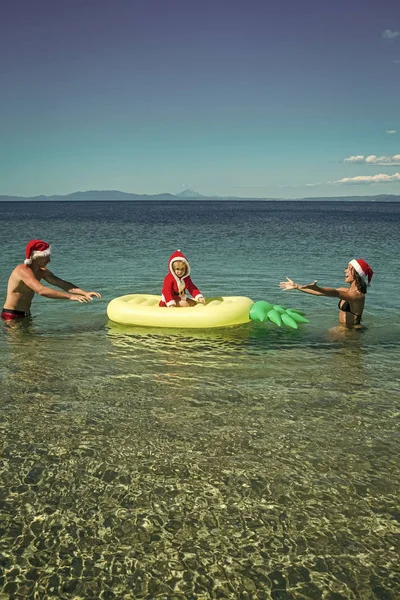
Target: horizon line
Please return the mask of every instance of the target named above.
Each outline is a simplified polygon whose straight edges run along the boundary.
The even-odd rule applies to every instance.
[[[285,197],[229,196],[207,195],[201,194],[189,188],[176,194],[165,192],[150,194],[146,193],[140,194],[133,192],[125,192],[118,190],[98,190],[92,189],[84,191],[79,190],[65,194],[60,194],[25,196],[5,194],[0,194],[0,202],[17,201],[84,201],[88,202],[93,201],[110,201],[114,202],[123,201],[143,201],[147,200],[154,201],[208,201],[245,201],[249,200],[256,201],[291,201],[336,200],[341,200],[363,198],[370,201],[377,198],[395,198],[400,200],[400,194],[366,194],[326,196],[324,195],[319,196]],[[78,195],[86,196],[89,195],[98,194],[104,197],[104,194],[128,196],[134,196],[134,198],[77,198]],[[192,197],[187,192],[193,193]]]

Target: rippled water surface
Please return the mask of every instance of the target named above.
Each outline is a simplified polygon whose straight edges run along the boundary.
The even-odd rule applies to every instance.
[[[160,598],[171,599],[391,599],[400,598],[400,478],[399,322],[396,272],[400,204],[315,203],[180,203],[167,204],[121,203],[2,204],[0,231],[5,248],[0,271],[2,296],[12,266],[23,259],[24,243],[31,237],[43,237],[53,243],[52,271],[88,289],[99,289],[105,298],[88,306],[35,298],[32,321],[16,327],[3,327],[0,338],[0,599],[113,599]],[[110,298],[132,292],[159,293],[169,254],[179,246],[191,260],[193,278],[205,295],[237,294],[303,308],[311,322],[295,331],[261,323],[223,330],[187,331],[132,328],[108,322],[105,312]],[[281,292],[276,283],[287,274],[303,282],[317,278],[321,284],[340,286],[348,259],[364,256],[375,269],[374,285],[368,294],[364,331],[341,331],[336,328],[337,310],[335,301]]]

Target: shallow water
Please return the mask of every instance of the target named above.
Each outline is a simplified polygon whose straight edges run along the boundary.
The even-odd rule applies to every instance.
[[[350,206],[337,207],[334,221],[331,206],[314,206],[301,228],[301,208],[254,207],[221,207],[217,224],[214,207],[179,205],[186,213],[185,227],[194,229],[190,239],[167,244],[171,207],[149,207],[160,216],[146,215],[158,246],[131,251],[136,283],[123,278],[120,265],[127,264],[127,247],[142,234],[143,209],[131,207],[129,240],[127,206],[104,207],[103,219],[94,205],[42,207],[26,216],[26,226],[55,243],[53,271],[84,286],[99,288],[106,298],[89,306],[35,299],[34,320],[17,327],[4,327],[0,342],[0,448],[0,598],[132,598],[349,599],[400,598],[399,541],[399,357],[399,330],[393,280],[382,247],[395,237],[400,207],[370,207],[375,233],[369,237],[369,259],[376,271],[377,284],[369,293],[363,332],[336,330],[336,309],[332,301],[282,293],[275,286],[282,273],[306,280],[316,276],[327,284],[341,284],[340,246],[330,239],[319,242],[318,260],[309,263],[315,241],[305,242],[310,220],[323,232],[342,225]],[[122,292],[157,292],[167,259],[178,244],[194,261],[193,278],[205,294],[237,293],[305,308],[311,323],[296,331],[258,324],[213,331],[176,331],[125,327],[109,322],[104,314],[108,300]],[[280,254],[286,270],[267,256],[257,257],[247,270],[247,254],[262,231],[261,222],[269,224],[263,240],[267,254]],[[196,252],[194,238],[205,241],[206,236],[217,244],[223,259],[210,271],[204,263],[205,244]],[[2,234],[11,236],[9,253],[21,253],[21,243],[13,242],[20,218],[3,212]],[[117,235],[109,264],[97,242],[113,234]],[[68,259],[62,253],[66,231],[74,231],[74,246]],[[371,228],[367,219],[355,222],[350,235]],[[53,209],[42,235],[37,222]],[[5,282],[11,267],[2,263],[0,280]],[[217,235],[221,230],[235,232],[233,237]]]

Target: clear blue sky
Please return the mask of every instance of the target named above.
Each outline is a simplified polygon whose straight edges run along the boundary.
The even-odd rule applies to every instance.
[[[0,24],[0,195],[66,194],[77,190],[112,189],[138,193],[178,192],[189,186],[203,194],[268,197],[288,197],[387,194],[400,194],[400,0],[365,1],[358,0],[134,0],[3,0]]]

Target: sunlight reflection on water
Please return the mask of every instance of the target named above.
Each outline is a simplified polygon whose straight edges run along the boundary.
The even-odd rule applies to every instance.
[[[35,302],[35,319],[19,327],[3,327],[0,338],[0,598],[150,598],[186,599],[226,598],[286,600],[393,599],[400,597],[399,530],[399,328],[392,308],[382,311],[393,282],[390,278],[368,297],[367,328],[361,332],[337,330],[335,306],[290,296],[284,301],[304,307],[311,322],[297,331],[259,324],[214,331],[177,331],[126,327],[109,322],[105,314],[107,299],[81,308],[68,303]],[[96,263],[96,232],[119,231],[121,218],[108,223],[100,217],[90,228],[88,255],[98,269],[78,268],[78,280],[103,281],[108,298],[149,282],[158,293],[159,277],[148,273],[154,255],[135,269],[135,283],[118,271],[114,288],[114,273],[128,254],[120,249],[111,264]],[[235,283],[253,298],[273,289],[260,280],[263,265],[257,261],[247,279],[221,278],[219,292]],[[48,220],[49,233],[64,243],[58,228],[62,225],[84,243],[89,216],[80,215],[67,225]],[[300,214],[291,229],[288,213],[273,216],[278,234],[298,232]],[[261,228],[249,209],[246,217],[253,229],[255,244],[265,243]],[[203,235],[211,222],[200,210],[193,216]],[[209,286],[216,284],[197,255],[199,276]],[[247,262],[235,258],[235,268],[242,278]],[[232,210],[230,227],[236,236],[239,224]],[[381,252],[378,239],[369,239],[373,254]],[[277,281],[281,273],[275,264],[267,276]],[[136,226],[131,222],[121,229],[121,238]],[[332,277],[328,264],[321,259],[321,271]],[[251,235],[242,242],[243,252],[248,252]],[[69,264],[60,256],[61,276]],[[216,245],[221,230],[210,231]],[[229,257],[233,240],[222,251]],[[300,262],[292,267],[307,275]],[[165,260],[160,259],[160,273],[164,274]],[[375,227],[382,236],[382,220]]]

